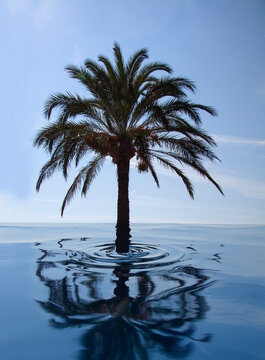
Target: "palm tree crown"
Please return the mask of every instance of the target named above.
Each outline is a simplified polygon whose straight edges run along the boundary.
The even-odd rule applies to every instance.
[[[110,156],[117,169],[119,190],[118,204],[117,237],[128,243],[129,233],[129,201],[128,197],[129,163],[132,158],[136,157],[139,172],[150,172],[159,187],[159,182],[155,167],[156,163],[172,171],[182,179],[190,196],[194,198],[194,190],[192,184],[181,168],[186,164],[214,184],[222,194],[221,188],[207,172],[202,161],[206,159],[213,161],[218,159],[212,150],[216,143],[201,127],[200,109],[216,116],[215,110],[211,107],[194,103],[188,99],[186,91],[194,92],[196,88],[193,82],[185,78],[171,76],[172,69],[166,64],[155,62],[143,65],[144,60],[148,58],[146,49],[138,50],[125,64],[119,45],[114,43],[114,65],[106,56],[98,56],[99,64],[89,59],[85,61],[85,65],[80,67],[70,65],[65,68],[70,76],[80,81],[91,94],[87,99],[69,92],[51,95],[45,103],[44,114],[49,120],[54,109],[59,109],[57,120],[51,123],[37,134],[34,144],[47,150],[51,155],[49,160],[41,169],[36,188],[39,190],[41,183],[59,169],[67,180],[68,170],[73,161],[77,167],[82,157],[92,154],[85,166],[80,169],[64,199],[61,210],[62,216],[66,206],[78,189],[85,196],[91,183],[101,168],[106,157]],[[166,76],[154,76],[157,71]]]

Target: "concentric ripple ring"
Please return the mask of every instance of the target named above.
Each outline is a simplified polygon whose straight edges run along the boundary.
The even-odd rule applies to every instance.
[[[115,252],[115,243],[102,243],[94,241],[81,241],[77,239],[64,239],[59,241],[59,248],[53,249],[52,253],[55,249],[57,259],[56,264],[60,263],[72,269],[77,268],[85,270],[89,268],[113,268],[120,265],[127,266],[127,265],[131,268],[138,268],[149,269],[176,263],[182,261],[184,254],[180,250],[170,248],[170,246],[165,246],[142,243],[131,243],[129,252],[124,254]],[[53,255],[53,259],[49,259],[48,252],[43,260],[44,261],[55,260]]]

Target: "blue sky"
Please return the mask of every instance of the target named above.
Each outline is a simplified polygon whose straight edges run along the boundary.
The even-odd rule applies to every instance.
[[[47,124],[42,114],[43,105],[49,94],[59,91],[68,91],[84,94],[84,90],[64,72],[64,67],[69,64],[82,64],[86,58],[96,59],[100,53],[111,57],[114,40],[119,43],[126,57],[142,47],[149,48],[149,60],[157,60],[168,63],[174,69],[174,75],[188,77],[195,82],[199,92],[190,97],[200,103],[215,106],[219,115],[215,118],[202,114],[203,126],[219,143],[216,152],[223,162],[207,165],[209,172],[221,184],[226,196],[221,196],[212,184],[206,182],[187,170],[194,183],[196,193],[194,202],[190,199],[181,180],[159,168],[161,186],[158,190],[149,174],[138,174],[132,162],[130,188],[131,222],[233,223],[244,224],[265,223],[265,66],[265,2],[261,0],[150,0],[101,0],[97,2],[88,0],[2,0],[0,4],[1,74],[0,94],[1,98],[1,133],[0,222],[115,222],[117,189],[115,170],[111,163],[107,163],[92,185],[86,199],[81,199],[79,193],[66,210],[64,218],[60,218],[60,206],[71,179],[66,184],[60,173],[44,183],[39,194],[34,191],[39,170],[48,157],[41,149],[33,148],[32,143],[37,130]]]

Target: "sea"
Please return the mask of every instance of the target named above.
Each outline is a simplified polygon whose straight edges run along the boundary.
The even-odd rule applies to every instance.
[[[115,224],[2,224],[0,229],[0,360],[89,360],[166,360],[170,359],[219,360],[265,360],[265,225],[131,224],[131,245],[129,254],[117,254],[115,250]]]

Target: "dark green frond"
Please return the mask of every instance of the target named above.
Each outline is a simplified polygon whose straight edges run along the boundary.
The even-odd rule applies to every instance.
[[[150,170],[152,176],[158,188],[160,187],[160,183],[159,182],[158,177],[154,168],[151,161],[150,157],[149,156],[146,160],[145,158],[145,161],[148,167],[148,170]]]
[[[114,55],[117,71],[121,80],[124,78],[125,74],[124,62],[120,47],[118,43],[116,41],[113,48],[114,54]]]
[[[97,62],[90,59],[86,59],[84,64],[85,64],[86,69],[89,70],[96,78],[100,73],[104,72],[103,66],[102,68]]]
[[[97,63],[90,60],[87,60],[85,64],[87,68],[70,65],[66,67],[66,71],[70,74],[71,77],[79,80],[85,87],[94,97],[98,104],[102,103],[102,99],[105,102],[109,100],[106,91],[106,86],[109,86],[107,77],[103,67],[100,67]],[[104,106],[100,106],[101,109],[104,110]]]
[[[211,115],[213,116],[217,116],[217,112],[215,108],[214,107],[198,104],[193,104],[193,107],[197,109],[203,110],[207,112]]]
[[[101,156],[96,156],[89,164],[89,168],[85,176],[82,191],[82,196],[85,196],[93,180],[101,169],[102,166],[105,160],[105,156],[103,156],[99,155]]]
[[[145,96],[147,100],[145,100],[151,103],[160,99],[166,99],[166,97],[171,97],[175,99],[181,99],[186,97],[185,88],[184,89],[181,82],[180,84],[177,78],[167,77],[163,77],[156,82],[150,85],[150,86],[147,90]]]
[[[177,138],[173,136],[166,135],[162,135],[157,137],[155,141],[159,146],[163,146],[167,149],[171,151],[176,151],[190,159],[197,158],[200,156],[204,157],[212,161],[219,160],[218,158],[208,145],[203,141],[193,138],[189,137],[185,137]]]
[[[191,198],[194,199],[194,191],[193,186],[187,176],[178,168],[172,163],[168,160],[164,158],[157,155],[154,155],[154,156],[162,166],[174,172],[179,176],[180,176],[182,180],[185,185],[188,192]]]
[[[216,143],[213,138],[206,133],[201,127],[196,127],[191,125],[183,119],[179,117],[175,117],[169,116],[171,117],[167,117],[168,121],[169,125],[168,123],[166,130],[165,127],[152,125],[151,128],[154,131],[158,134],[176,134],[183,135],[187,137],[192,140],[192,139],[197,138],[204,140],[209,145],[215,147]]]
[[[185,78],[178,77],[174,79],[176,80],[175,81],[178,85],[178,86],[191,91],[193,93],[197,92],[196,91],[196,87],[194,82],[189,79]]]
[[[75,157],[75,166],[77,167],[81,159],[91,151],[91,149],[89,145],[84,141],[85,142],[80,143],[80,144],[76,152]]]
[[[203,110],[211,114],[212,115],[216,115],[214,108],[193,103],[191,101],[187,100],[180,99],[173,102],[172,101],[171,107],[173,111],[186,114],[187,116],[197,124],[201,123],[200,113],[199,115],[198,109]]]
[[[86,85],[85,86],[90,92],[92,88],[93,90],[93,76],[88,72],[86,68],[73,65],[68,65],[65,69],[70,76],[72,78],[76,79],[80,81],[82,85]]]
[[[134,140],[134,145],[136,149],[137,155],[137,159],[141,159],[139,160],[144,164],[147,171],[151,170],[150,171],[153,177],[155,182],[158,187],[160,186],[158,178],[155,170],[152,163],[152,158],[150,153],[149,144],[148,140],[146,135],[149,133],[150,135],[150,132],[148,132],[144,129],[140,129],[135,133]]]
[[[42,168],[40,172],[39,178],[38,178],[36,186],[36,190],[39,191],[41,185],[44,180],[50,178],[57,169],[60,168],[61,164],[61,158],[59,155],[58,157],[54,157],[49,160]]]
[[[147,116],[147,120],[144,121],[149,123],[152,122],[152,116],[154,112],[154,106],[160,106],[164,114],[163,118],[169,114],[172,116],[175,115],[179,115],[184,112],[191,116],[196,117],[196,121],[200,119],[198,114],[193,113],[197,110],[191,107],[186,99],[185,89],[190,89],[194,91],[195,87],[193,83],[188,79],[180,78],[165,77],[153,82],[147,84],[149,85],[145,87],[144,95],[134,108],[129,126],[129,129],[133,127],[145,116]],[[168,98],[171,98],[169,107],[159,101],[167,99],[166,103],[169,103]]]
[[[64,199],[61,209],[61,216],[63,216],[63,214],[65,207],[70,201],[73,197],[78,189],[80,188],[82,180],[85,174],[88,169],[88,166],[84,166],[76,177],[74,181],[68,191]]]
[[[117,74],[110,61],[107,57],[103,56],[99,56],[98,59],[98,60],[103,63],[107,71],[112,83],[113,88],[114,90],[116,86],[117,88],[118,83]]]
[[[149,82],[149,85],[153,83],[154,82],[150,82],[150,75],[155,72],[158,71],[164,71],[168,73],[172,73],[172,69],[166,64],[157,62],[153,62],[142,67],[142,68],[135,77],[134,80],[134,84],[135,88],[139,91],[141,91],[141,87],[146,83]],[[160,80],[156,78],[155,78],[158,82]]]
[[[34,146],[38,146],[38,147],[42,146],[43,148],[51,153],[53,151],[54,145],[56,145],[60,140],[64,134],[65,129],[63,124],[53,123],[52,123],[47,126],[43,128],[38,132],[36,137],[34,141]]]
[[[59,108],[60,112],[58,116],[58,121],[64,123],[70,118],[74,118],[78,115],[82,115],[88,117],[98,120],[96,115],[98,106],[98,103],[94,100],[84,99],[77,95],[74,95],[68,92],[67,94],[58,93],[49,97],[44,106],[44,112],[45,116],[49,119],[51,115],[53,109]]]
[[[130,84],[131,83],[134,81],[135,76],[140,68],[144,60],[148,58],[148,53],[147,49],[142,49],[138,51],[137,51],[129,60],[126,67],[126,71],[128,76],[128,80]]]
[[[201,112],[204,111],[215,117],[216,113],[214,108],[193,102],[187,97],[190,92],[195,93],[196,87],[192,81],[184,77],[173,77],[171,68],[166,64],[159,62],[143,63],[148,57],[147,49],[141,49],[135,53],[125,62],[119,45],[115,41],[113,50],[114,54],[114,61],[110,61],[107,57],[102,55],[98,57],[98,61],[86,59],[84,66],[68,65],[66,70],[70,77],[78,80],[88,92],[89,97],[82,97],[69,92],[50,95],[44,105],[44,114],[48,121],[55,112],[56,120],[39,131],[34,141],[34,145],[44,148],[50,155],[50,160],[42,167],[36,186],[38,191],[44,180],[50,177],[57,170],[61,170],[66,180],[70,168],[73,164],[76,168],[82,158],[83,162],[87,156],[94,156],[90,162],[84,167],[79,172],[67,193],[63,202],[61,212],[63,214],[65,207],[73,197],[77,190],[81,190],[82,197],[86,195],[92,181],[100,169],[106,156],[110,156],[116,165],[124,158],[128,161],[135,156],[138,163],[138,169],[141,173],[149,170],[159,188],[159,182],[154,161],[181,177],[192,199],[194,194],[193,186],[187,176],[175,164],[190,167],[215,185],[218,190],[223,194],[222,189],[209,174],[203,165],[203,161],[208,160],[212,161],[219,160],[213,151],[217,143],[201,127]]]
[[[182,162],[188,165],[194,169],[196,171],[202,176],[205,178],[206,178],[211,182],[212,182],[222,195],[224,195],[224,194],[221,188],[218,184],[209,174],[203,165],[199,162],[191,162],[186,160],[188,159],[180,159]]]
[[[158,188],[160,187],[159,181],[156,173],[153,166],[151,165],[153,164],[149,164],[149,168],[152,175],[154,179],[154,181],[155,181]]]
[[[78,189],[80,189],[83,181],[83,185],[82,194],[85,195],[87,190],[93,179],[94,179],[103,163],[104,159],[105,158],[100,155],[100,156],[96,156],[93,160],[89,162],[90,163],[81,169],[81,170],[74,180],[65,197],[61,208],[61,216],[63,216],[64,211],[65,207],[71,200],[75,194]]]

